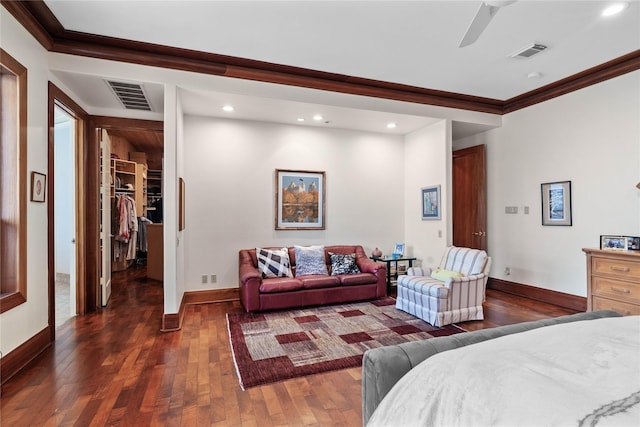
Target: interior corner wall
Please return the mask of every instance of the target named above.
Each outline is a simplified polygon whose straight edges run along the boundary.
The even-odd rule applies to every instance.
[[[585,256],[581,249],[585,247],[598,248],[600,234],[640,235],[640,191],[635,186],[640,180],[640,70],[601,83],[506,115],[500,128],[455,142],[455,149],[485,143],[487,148],[488,251],[493,258],[491,277],[580,296],[587,296]],[[541,183],[571,180],[573,226],[542,226]],[[518,214],[505,214],[505,206],[518,206]],[[529,215],[523,213],[524,207],[530,207]],[[510,275],[505,274],[505,267],[510,267]]]
[[[240,249],[270,246],[360,244],[368,254],[377,246],[385,253],[392,253],[395,242],[402,241],[404,233],[404,204],[403,141],[401,136],[317,127],[221,119],[187,115],[184,119],[184,171],[187,188],[186,213],[186,228],[184,233],[186,290],[197,290],[238,287],[238,253]],[[275,169],[326,171],[326,230],[275,230]],[[201,284],[202,274],[217,274],[217,283]]]
[[[444,120],[414,132],[405,137],[404,166],[404,186],[405,202],[404,206],[405,240],[408,254],[417,258],[417,263],[429,267],[437,266],[450,238],[450,231],[451,155],[451,122]],[[440,185],[441,201],[440,199],[441,219],[437,220],[422,220],[421,188]]]
[[[44,48],[8,13],[4,7],[0,7],[0,47],[27,68],[27,162],[25,176],[21,177],[27,181],[27,192],[29,192],[29,181],[31,170],[49,175],[47,167],[48,108],[47,104],[49,72]],[[48,200],[44,203],[26,202],[27,239],[27,301],[20,305],[0,315],[0,352],[4,356],[48,326],[48,300],[47,219]]]

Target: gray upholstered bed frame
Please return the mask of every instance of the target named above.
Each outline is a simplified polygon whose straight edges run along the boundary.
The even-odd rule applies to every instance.
[[[440,352],[507,335],[554,324],[608,317],[616,317],[621,316],[616,311],[602,310],[528,322],[442,337],[433,338],[428,340],[411,342],[369,350],[364,354],[362,368],[362,404],[363,422],[365,426],[376,408],[397,381],[414,367],[424,360]]]

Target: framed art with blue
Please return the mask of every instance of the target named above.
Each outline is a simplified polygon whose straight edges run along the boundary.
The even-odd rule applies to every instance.
[[[425,187],[421,189],[422,220],[441,220],[440,185],[434,185],[436,186]]]

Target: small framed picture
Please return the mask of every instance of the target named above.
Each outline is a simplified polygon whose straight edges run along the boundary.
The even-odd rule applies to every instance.
[[[572,226],[571,191],[571,181],[545,183],[541,184],[542,214],[542,225],[547,226]]]
[[[31,201],[36,202],[45,202],[46,192],[46,176],[47,175],[33,171],[31,173]]]
[[[440,200],[440,184],[435,186],[425,187],[421,189],[422,218],[422,220],[437,220],[441,219]]]
[[[405,248],[405,244],[403,243],[397,243],[396,242],[394,251],[392,255],[395,258],[399,258],[403,256],[404,254]]]

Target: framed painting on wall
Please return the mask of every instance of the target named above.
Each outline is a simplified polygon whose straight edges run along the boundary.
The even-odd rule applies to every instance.
[[[437,220],[441,219],[440,206],[440,184],[435,186],[421,188],[422,220]]]
[[[31,201],[36,202],[45,202],[46,192],[46,175],[38,172],[32,171],[31,174]]]
[[[571,181],[563,181],[561,182],[541,183],[542,211],[542,225],[557,226],[572,226],[571,191]]]
[[[325,171],[303,171],[276,169],[275,230],[324,230],[326,218],[325,211]]]

